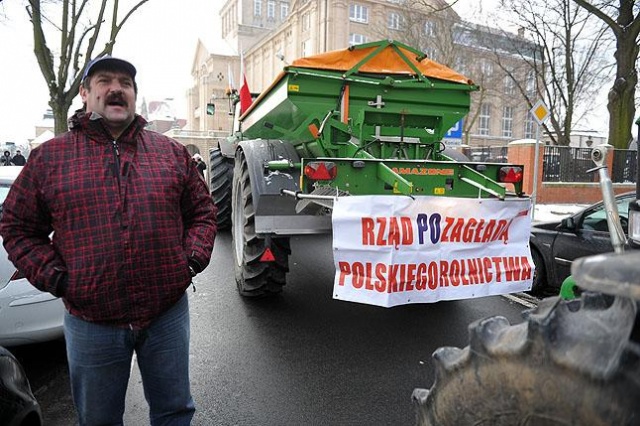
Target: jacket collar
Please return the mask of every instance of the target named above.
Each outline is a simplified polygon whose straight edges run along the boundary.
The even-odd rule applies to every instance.
[[[97,113],[86,114],[84,110],[78,109],[68,121],[69,128],[72,130],[80,130],[85,132],[89,138],[98,142],[107,143],[111,143],[114,139],[104,125],[104,119]],[[136,114],[134,120],[120,136],[116,142],[134,144],[138,135],[146,126],[147,122],[142,116]]]

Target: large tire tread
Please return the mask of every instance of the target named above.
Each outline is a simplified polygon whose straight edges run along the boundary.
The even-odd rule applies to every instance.
[[[416,389],[413,394],[418,425],[490,425],[494,426],[509,425],[639,425],[640,419],[640,344],[629,339],[636,315],[635,301],[585,292],[580,300],[564,301],[556,297],[544,299],[522,324],[512,325],[503,317],[495,317],[475,322],[469,326],[470,345],[463,349],[447,347],[438,349],[433,355],[435,366],[435,382],[430,390]]]
[[[234,251],[234,262],[236,281],[239,293],[246,297],[265,297],[280,293],[286,282],[286,274],[289,270],[288,259],[291,252],[289,238],[270,238],[270,248],[275,258],[274,262],[261,262],[260,260],[267,247],[267,240],[259,238],[255,231],[255,211],[248,167],[245,157],[240,150],[236,159],[236,167],[234,171],[232,228]]]
[[[217,224],[218,230],[228,230],[231,226],[231,220],[232,208],[231,203],[232,195],[233,163],[223,157],[219,148],[210,149],[209,161],[210,181],[210,189],[212,197],[217,208]]]

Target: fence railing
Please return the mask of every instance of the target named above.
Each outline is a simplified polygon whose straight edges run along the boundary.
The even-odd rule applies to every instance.
[[[591,159],[591,148],[578,148],[563,146],[557,146],[545,145],[544,150],[542,178],[542,182],[598,182],[598,173],[587,173],[588,170],[595,168],[595,165]],[[637,151],[630,150],[613,149],[613,168],[609,171],[613,183],[635,183],[637,178]],[[485,146],[483,147],[464,147],[461,152],[473,161],[484,162],[508,162],[508,146]]]
[[[562,146],[544,146],[543,171],[542,182],[598,182],[598,177],[597,173],[587,173],[588,170],[595,168],[595,165],[591,159],[591,148],[578,148]],[[631,150],[623,150],[615,149],[613,152],[613,170],[609,170],[612,182],[617,183],[632,183],[636,182],[637,174],[637,151]]]

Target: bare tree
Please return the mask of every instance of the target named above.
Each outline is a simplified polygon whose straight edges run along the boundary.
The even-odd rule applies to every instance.
[[[524,54],[515,44],[514,49],[525,61],[527,67],[534,72],[537,83],[537,90],[533,92],[522,86],[523,79],[513,78],[520,92],[531,106],[539,98],[545,101],[551,113],[549,121],[546,123],[547,133],[553,142],[560,145],[569,145],[572,128],[579,123],[592,111],[596,104],[593,102],[605,81],[610,77],[613,65],[605,56],[611,41],[606,35],[606,27],[570,0],[531,0],[525,1],[503,0],[502,5],[514,20],[522,29],[522,35],[533,40],[539,48],[538,52]],[[507,74],[512,73],[496,55],[497,62]]]
[[[573,0],[577,4],[602,21],[613,34],[616,40],[615,59],[615,80],[608,94],[609,128],[609,143],[617,148],[626,149],[632,138],[631,133],[636,109],[634,101],[638,78],[636,68],[636,63],[640,48],[638,44],[640,31],[640,7],[635,0],[601,1]]]
[[[91,4],[90,0],[63,0],[46,8],[46,1],[36,0],[29,0],[26,9],[33,26],[34,44],[34,52],[49,92],[49,104],[53,112],[55,135],[67,131],[68,111],[79,90],[83,70],[91,59],[107,54],[111,54],[119,32],[132,14],[148,0],[139,0],[118,22],[118,15],[120,11],[119,0],[100,0],[100,6],[95,16],[92,16]],[[99,35],[106,18],[105,12],[109,3],[111,10],[107,39],[102,47],[97,48]],[[59,45],[56,49],[57,59],[50,48],[45,27],[51,27],[60,35]]]
[[[463,124],[463,136],[465,143],[469,144],[470,132],[479,116],[480,106],[489,99],[499,97],[503,94],[496,90],[496,77],[486,60],[480,60],[473,46],[465,46],[467,36],[468,24],[462,21],[451,7],[455,2],[448,4],[444,2],[427,0],[409,1],[397,1],[396,10],[392,12],[385,18],[389,21],[375,27],[379,30],[374,31],[378,37],[397,40],[423,51],[428,58],[447,66],[469,77],[478,87],[478,91],[473,93],[473,102],[471,110]],[[469,60],[470,57],[478,60]]]

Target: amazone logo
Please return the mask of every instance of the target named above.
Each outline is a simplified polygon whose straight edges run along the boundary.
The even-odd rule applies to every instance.
[[[414,168],[406,167],[406,168],[403,167],[399,168],[391,168],[394,172],[400,175],[414,175],[437,176],[454,176],[454,169],[442,169],[432,168],[412,167]]]

